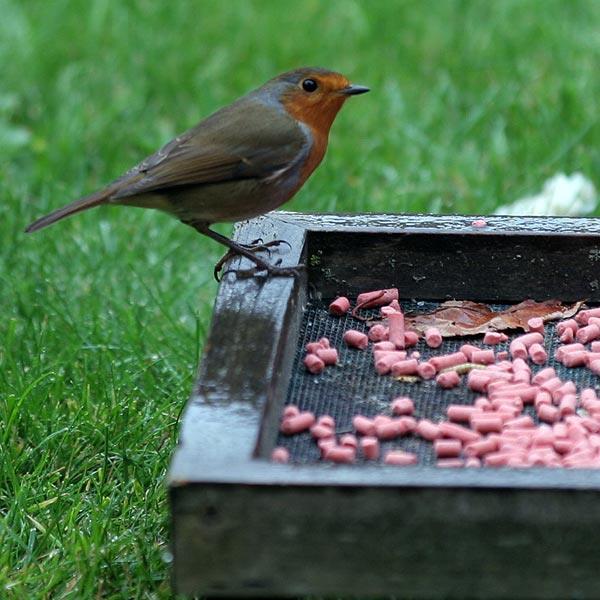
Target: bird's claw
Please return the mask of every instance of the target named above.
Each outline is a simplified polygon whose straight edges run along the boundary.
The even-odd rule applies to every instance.
[[[213,275],[216,281],[219,282],[222,280],[221,271],[225,263],[237,254],[230,249],[219,259],[219,261],[215,265],[213,271]],[[227,274],[227,270],[223,275],[223,276]]]
[[[221,275],[221,272],[226,262],[240,254],[233,249],[231,247],[221,258],[216,264],[213,271],[214,278],[218,283],[227,273],[234,272],[238,273],[249,272],[245,277],[250,277],[257,273],[269,269],[254,267],[255,268],[235,270],[231,269],[226,271]],[[285,244],[291,249],[291,244],[285,240],[273,240],[265,243],[260,237],[248,244],[239,244],[245,249],[253,253],[266,250],[269,256],[272,254],[270,248]],[[276,264],[280,264],[281,258]]]
[[[291,249],[291,244],[285,240],[274,240],[267,242],[263,242],[262,238],[258,238],[249,244],[240,244],[245,248],[253,252],[257,252],[266,250],[270,256],[270,248],[285,244]]]
[[[253,277],[263,272],[266,272],[267,277],[289,276],[300,277],[306,266],[303,264],[299,264],[292,267],[280,267],[281,259],[274,265],[270,265],[267,263],[262,264],[246,269],[227,269],[222,276],[223,277],[230,273],[235,274],[236,278],[245,279]]]

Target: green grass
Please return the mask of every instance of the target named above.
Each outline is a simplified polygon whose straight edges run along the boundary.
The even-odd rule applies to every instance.
[[[539,190],[542,181],[556,172],[581,170],[599,185],[600,5],[598,1],[395,2],[342,0],[187,2],[84,0],[0,0],[0,303],[0,598],[169,598],[167,507],[163,478],[177,437],[178,419],[192,385],[216,290],[211,271],[222,249],[162,214],[118,208],[96,209],[29,237],[21,231],[34,218],[105,183],[207,114],[285,69],[313,64],[336,68],[374,90],[349,102],[335,122],[326,162],[287,208],[308,211],[418,211],[488,213],[497,205]]]

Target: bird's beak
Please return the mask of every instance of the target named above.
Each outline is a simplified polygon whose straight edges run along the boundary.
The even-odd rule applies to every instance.
[[[340,90],[342,94],[350,96],[351,95],[358,95],[366,93],[370,91],[370,88],[360,85],[352,84]]]

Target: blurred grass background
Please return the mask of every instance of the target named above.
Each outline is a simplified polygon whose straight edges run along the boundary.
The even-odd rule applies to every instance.
[[[98,208],[29,237],[22,229],[36,217],[106,183],[206,115],[282,71],[302,65],[319,65],[343,71],[355,82],[371,86],[372,94],[350,101],[335,122],[325,163],[286,209],[309,211],[424,211],[486,214],[499,204],[539,190],[543,181],[558,171],[581,171],[599,184],[600,1],[474,1],[290,0],[155,2],[148,0],[0,0],[0,309],[0,598],[170,598],[167,511],[163,479],[176,439],[178,418],[191,388],[216,289],[211,270],[223,249],[160,213],[120,208]]]

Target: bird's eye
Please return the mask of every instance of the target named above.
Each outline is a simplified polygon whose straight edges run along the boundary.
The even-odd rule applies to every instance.
[[[315,80],[309,78],[302,81],[302,88],[307,92],[314,92],[317,88],[318,86]]]

